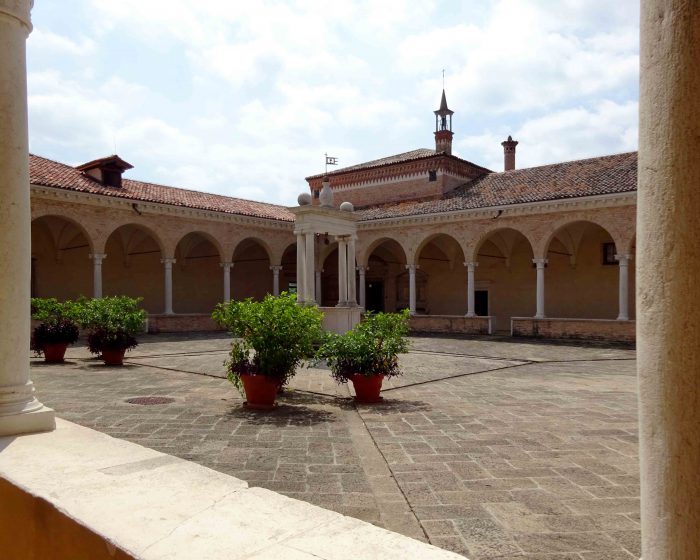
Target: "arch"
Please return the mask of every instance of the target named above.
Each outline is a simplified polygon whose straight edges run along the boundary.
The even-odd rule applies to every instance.
[[[516,241],[524,238],[527,242],[531,252],[535,254],[533,243],[527,234],[515,228],[506,226],[502,226],[489,229],[481,234],[473,245],[471,250],[466,253],[471,256],[471,262],[478,262],[479,251],[486,242],[491,241],[500,251],[508,264]]]
[[[91,296],[93,292],[93,265],[89,255],[94,254],[94,242],[85,228],[80,223],[69,217],[57,214],[47,213],[34,218],[31,223],[31,294],[35,297],[55,297],[60,300],[76,298],[80,296]]]
[[[464,315],[467,311],[466,306],[467,272],[463,264],[465,260],[463,250],[459,243],[455,238],[448,234],[437,232],[424,238],[417,247],[414,261],[419,267],[416,274],[416,312],[431,315]]]
[[[150,227],[140,223],[134,222],[127,222],[115,226],[107,235],[105,239],[105,248],[110,238],[119,230],[123,228],[132,228],[135,230],[143,232],[153,239],[164,257],[173,256],[167,254],[166,246],[161,237]]]
[[[218,253],[219,259],[223,261],[225,253],[221,244],[218,239],[211,234],[207,232],[199,230],[193,230],[181,236],[175,245],[176,248],[184,241],[188,240],[193,241],[198,237],[210,243]],[[188,248],[194,248],[193,244]]]
[[[619,247],[627,246],[615,232],[614,228],[610,227],[601,220],[587,217],[585,218],[572,219],[570,216],[556,221],[550,227],[549,232],[540,242],[533,245],[537,257],[546,258],[549,247],[553,239],[564,230],[580,224],[590,224],[600,228],[606,232]]]
[[[361,257],[358,250],[357,261],[362,266],[368,266],[369,259],[374,251],[381,246],[387,243],[391,245],[396,244],[393,246],[399,248],[405,262],[408,262],[408,258],[409,252],[403,244],[398,240],[388,236],[380,236],[371,241],[362,252]]]
[[[174,251],[176,262],[173,268],[173,308],[180,313],[211,313],[217,303],[223,301],[223,273],[221,265],[222,253],[215,238],[209,234],[198,231],[192,231],[183,236],[178,242]]]
[[[417,246],[415,253],[415,261],[419,260],[422,252],[429,244],[434,243],[438,245],[444,253],[443,245],[452,245],[452,248],[445,247],[449,252],[450,248],[454,253],[454,249],[459,249],[459,255],[452,255],[453,257],[451,261],[456,262],[454,257],[460,256],[460,258],[456,260],[463,263],[466,257],[463,247],[455,237],[447,233],[440,232],[436,232],[426,236]]]
[[[237,252],[243,250],[252,243],[255,243],[264,249],[270,262],[272,262],[274,255],[272,250],[269,244],[265,240],[260,238],[256,236],[249,236],[240,240],[235,244],[234,249],[232,255],[232,263]]]

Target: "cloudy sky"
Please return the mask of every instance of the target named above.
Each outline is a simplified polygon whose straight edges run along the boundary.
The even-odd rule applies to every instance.
[[[434,111],[439,105],[444,67],[448,103],[454,111],[455,155],[496,170],[502,169],[502,141],[509,134],[519,141],[517,165],[521,167],[633,150],[637,147],[638,54],[638,0],[371,0],[345,1],[117,0],[37,0],[33,12],[34,30],[28,41],[30,151],[73,165],[116,152],[135,166],[127,177],[289,205],[306,186],[303,177],[322,171],[325,151],[347,165],[423,147],[433,148]]]

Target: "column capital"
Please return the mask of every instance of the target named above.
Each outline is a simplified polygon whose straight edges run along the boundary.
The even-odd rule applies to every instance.
[[[108,256],[104,253],[89,253],[89,258],[96,262],[100,262]]]
[[[160,262],[163,264],[167,265],[171,265],[176,263],[177,262],[175,258],[162,258]]]
[[[465,267],[472,269],[477,268],[479,264],[477,261],[474,261],[470,262],[465,262],[463,263]]]
[[[272,265],[268,268],[271,270],[278,273],[282,270],[283,270],[283,266],[281,265]]]
[[[420,266],[415,264],[406,264],[405,267],[411,273],[413,273],[420,268]]]
[[[369,266],[359,265],[356,268],[356,270],[362,274],[366,272],[366,271],[370,269]]]
[[[631,254],[615,254],[614,257],[620,264],[628,264],[629,261],[633,258]]]
[[[31,15],[30,13],[33,7],[34,0],[0,0],[0,15],[5,15],[17,20],[27,28],[27,33],[31,33],[32,29]]]
[[[544,258],[533,258],[532,261],[537,267],[538,268],[544,268],[548,263],[548,259]]]
[[[224,261],[219,263],[220,267],[225,268],[229,268],[229,269],[234,267],[234,263],[232,262],[228,262]]]

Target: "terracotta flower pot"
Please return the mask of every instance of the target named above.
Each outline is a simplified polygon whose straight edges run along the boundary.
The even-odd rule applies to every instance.
[[[240,376],[243,383],[246,396],[246,402],[245,404],[248,408],[265,410],[274,408],[275,402],[279,387],[278,381],[267,376],[261,375],[244,374]]]
[[[64,362],[64,358],[68,343],[52,343],[50,344],[45,344],[43,348],[44,357],[46,362],[51,363],[60,363]]]
[[[102,349],[102,359],[106,365],[115,366],[122,366],[126,349],[122,348],[120,349]]]
[[[360,403],[375,403],[380,402],[384,399],[380,395],[382,384],[384,378],[384,374],[368,376],[360,374],[354,374],[351,379],[356,393],[355,400]]]

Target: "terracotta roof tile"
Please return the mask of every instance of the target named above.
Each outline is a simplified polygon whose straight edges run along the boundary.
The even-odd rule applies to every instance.
[[[286,207],[202,192],[133,180],[124,178],[120,188],[105,186],[73,167],[38,156],[29,154],[30,180],[32,184],[129,199],[136,201],[159,203],[177,206],[291,222],[295,217]]]
[[[626,153],[497,173],[489,173],[462,185],[438,200],[424,201],[411,201],[368,208],[358,210],[361,220],[369,220],[490,207],[636,191],[637,185],[637,152]]]
[[[355,165],[334,170],[328,172],[327,175],[330,176],[356,170],[365,169],[420,159],[433,156],[439,153],[434,150],[422,148],[366,162]],[[317,174],[306,178],[307,180],[325,176],[326,174]]]

